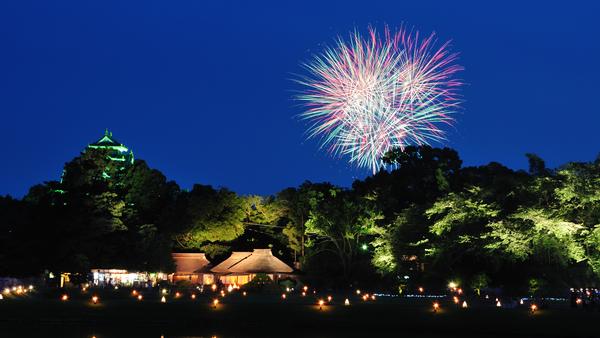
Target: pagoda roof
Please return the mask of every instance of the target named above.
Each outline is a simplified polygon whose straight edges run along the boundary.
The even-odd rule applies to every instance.
[[[112,133],[106,129],[105,132],[104,136],[103,136],[95,142],[88,145],[89,148],[110,148],[118,150],[120,152],[127,152],[128,148],[121,143],[114,139]]]

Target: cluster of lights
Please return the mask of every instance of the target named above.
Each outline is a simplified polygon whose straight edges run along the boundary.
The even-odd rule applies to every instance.
[[[12,293],[16,295],[22,295],[33,291],[34,288],[32,284],[27,287],[20,285],[18,286],[13,286],[12,289],[7,287],[3,291],[4,295],[8,295]],[[3,299],[3,298],[4,297],[0,298]]]

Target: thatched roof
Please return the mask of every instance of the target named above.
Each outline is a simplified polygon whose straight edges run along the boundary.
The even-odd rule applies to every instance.
[[[210,270],[211,264],[206,257],[204,253],[172,253],[172,257],[175,262],[176,266],[176,273],[193,273],[206,272]]]
[[[290,273],[294,270],[278,258],[273,255],[270,249],[254,249],[253,253],[243,252],[235,252],[228,259],[211,270],[211,271],[219,273],[232,273],[236,274],[247,273]]]
[[[229,269],[234,265],[252,254],[252,252],[232,252],[231,256],[224,261],[212,268],[211,271],[217,273],[230,273]]]

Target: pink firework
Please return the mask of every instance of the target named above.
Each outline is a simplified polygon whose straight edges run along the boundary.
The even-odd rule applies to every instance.
[[[326,49],[305,66],[310,75],[298,81],[307,88],[298,98],[306,103],[308,110],[300,115],[309,122],[309,137],[320,137],[323,146],[336,155],[348,157],[350,162],[360,167],[369,167],[374,173],[384,165],[380,158],[393,148],[403,148],[410,144],[422,145],[445,139],[441,125],[453,123],[452,115],[460,103],[456,92],[462,83],[452,77],[463,68],[455,64],[457,54],[449,52],[447,42],[435,49],[436,42],[434,34],[420,40],[418,32],[408,32],[402,29],[392,33],[386,28],[382,37],[372,28],[366,38],[355,32],[346,43],[340,38],[334,47]]]

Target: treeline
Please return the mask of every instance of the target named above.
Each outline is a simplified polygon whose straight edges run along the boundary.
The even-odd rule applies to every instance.
[[[569,163],[557,169],[548,169],[539,157],[528,153],[529,171],[515,171],[494,162],[481,167],[464,167],[457,153],[450,148],[439,149],[423,146],[390,152],[384,160],[396,168],[353,183],[350,189],[327,184],[306,182],[298,187],[285,189],[270,197],[241,196],[225,188],[197,185],[187,192],[141,160],[127,167],[116,165],[106,152],[89,149],[65,165],[63,179],[34,186],[22,200],[0,197],[0,275],[36,275],[46,271],[86,271],[96,267],[168,272],[174,269],[170,256],[172,251],[203,251],[216,261],[233,251],[268,247],[289,262],[298,262],[305,278],[325,286],[376,285],[395,290],[424,283],[442,286],[451,278],[477,289],[489,286],[512,290],[561,288],[570,285],[595,285],[600,275],[600,160],[587,163]]]

